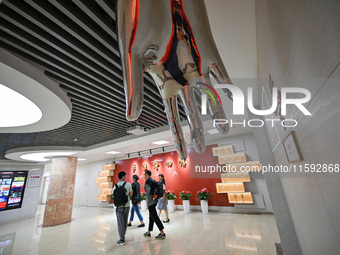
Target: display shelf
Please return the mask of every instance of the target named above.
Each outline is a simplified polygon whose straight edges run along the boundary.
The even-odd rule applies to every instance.
[[[232,145],[224,145],[226,146],[221,146],[212,148],[212,150],[213,156],[226,155],[232,154],[234,153]]]
[[[96,177],[95,180],[96,183],[107,182],[111,182],[111,177],[109,176],[107,177]]]
[[[109,202],[111,199],[111,195],[98,195],[98,201],[105,202]]]
[[[113,188],[113,182],[102,182],[98,183],[98,188],[101,189]]]
[[[108,170],[115,170],[115,164],[107,164],[103,166],[103,171]]]
[[[100,190],[100,194],[98,197],[98,201],[105,202],[109,202],[111,201],[112,189],[114,184],[113,181],[114,172],[115,168],[115,164],[114,163],[112,164],[107,164],[103,166],[103,170],[98,172],[100,176],[95,178],[95,182],[98,183],[98,187]]]
[[[227,167],[227,171],[230,173],[235,172],[261,172],[261,165],[260,161],[249,161],[247,162],[238,163],[230,164],[226,164]]]
[[[222,155],[218,156],[219,165],[220,164],[228,164],[237,163],[246,162],[246,156],[244,152],[240,153],[238,153],[226,155]]]
[[[228,199],[230,203],[239,204],[253,204],[253,200],[251,192],[243,192],[239,193],[228,193]]]
[[[103,188],[105,189],[100,189],[100,194],[103,195],[111,195],[112,193],[112,188]]]
[[[239,172],[235,173],[231,173],[221,174],[222,183],[226,183],[243,182],[250,182],[250,178],[249,173],[243,172]]]
[[[243,192],[245,191],[244,184],[241,182],[237,183],[216,183],[216,184],[217,193],[221,193],[238,192]]]
[[[114,176],[114,171],[112,170],[104,170],[99,172],[99,177],[101,177]]]

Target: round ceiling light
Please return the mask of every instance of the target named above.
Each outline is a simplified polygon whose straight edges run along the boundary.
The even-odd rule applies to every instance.
[[[1,84],[0,85],[0,127],[14,127],[23,126],[35,123],[39,121],[42,117],[42,111],[30,100],[21,94]]]
[[[21,159],[26,160],[38,162],[44,162],[49,161],[52,157],[61,156],[68,156],[76,154],[76,152],[38,152],[40,153],[35,153],[25,154],[20,156]]]

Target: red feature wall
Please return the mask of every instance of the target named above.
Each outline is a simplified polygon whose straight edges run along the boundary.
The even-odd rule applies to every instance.
[[[181,167],[179,163],[179,157],[176,152],[168,152],[154,155],[150,157],[143,157],[116,161],[116,167],[114,179],[114,183],[118,182],[118,173],[124,170],[127,174],[127,181],[131,182],[133,174],[139,175],[139,183],[145,185],[144,171],[142,169],[142,164],[147,163],[147,169],[151,170],[153,179],[158,180],[158,174],[163,174],[166,181],[166,190],[172,190],[176,193],[178,198],[175,200],[175,204],[181,205],[182,201],[179,197],[180,191],[187,190],[191,191],[193,195],[190,200],[190,205],[200,205],[200,201],[197,197],[197,191],[203,188],[207,188],[210,192],[214,193],[209,200],[209,206],[234,206],[228,202],[227,194],[216,194],[216,183],[221,183],[221,178],[191,178],[190,171],[195,171],[195,165],[215,165],[219,163],[217,157],[213,157],[211,148],[218,145],[213,145],[211,146],[207,146],[206,151],[202,154],[198,154],[192,149],[188,149],[188,157],[186,161],[186,167]],[[154,169],[153,162],[155,161],[159,161],[159,166],[158,171]],[[173,164],[171,168],[168,168],[165,163],[167,161],[172,161]],[[133,173],[133,165],[136,164],[136,171]]]

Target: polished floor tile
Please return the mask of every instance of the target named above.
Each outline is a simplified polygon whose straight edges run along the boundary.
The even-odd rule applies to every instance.
[[[147,228],[137,228],[138,223],[135,219],[132,227],[128,229],[126,237],[126,246],[119,246],[115,243],[118,239],[116,216],[112,208],[86,207],[78,207],[73,209],[73,219],[70,223],[54,227],[41,228],[43,216],[43,207],[39,207],[37,216],[10,222],[0,223],[0,254],[33,254],[40,254],[44,255],[59,254],[170,254],[178,255],[183,254],[235,254],[240,255],[247,254],[276,255],[275,243],[280,241],[273,215],[232,214],[224,213],[211,213],[204,215],[199,212],[193,212],[185,215],[182,210],[170,214],[171,223],[165,224],[166,240],[155,240],[154,238],[158,233],[157,226],[152,234],[152,239],[142,237]],[[143,217],[148,223],[147,212],[142,212]]]

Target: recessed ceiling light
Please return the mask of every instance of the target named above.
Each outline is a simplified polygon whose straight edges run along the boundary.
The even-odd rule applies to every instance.
[[[106,154],[118,154],[122,152],[114,151],[110,151],[105,153]]]
[[[0,85],[0,127],[16,127],[29,125],[38,122],[42,117],[42,112],[37,105],[27,98],[21,94],[1,84]]]
[[[159,145],[169,144],[168,143],[170,142],[163,140],[158,141],[152,142],[152,144]]]
[[[76,152],[42,152],[40,153],[33,153],[22,155],[19,157],[22,159],[32,161],[36,161],[43,162],[48,161],[51,159],[46,157],[64,156],[68,156],[76,154]]]
[[[88,159],[83,158],[79,158],[76,160],[80,161],[84,161]]]

